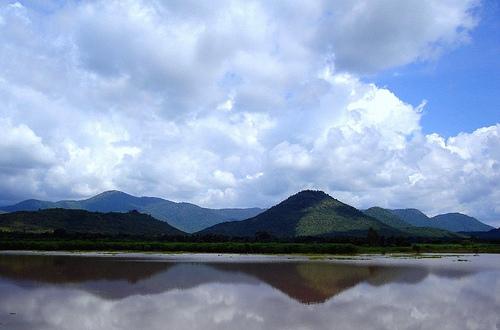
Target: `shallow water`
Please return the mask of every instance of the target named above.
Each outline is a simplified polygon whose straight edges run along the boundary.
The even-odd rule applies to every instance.
[[[122,255],[54,255],[3,253],[0,257],[0,329],[217,329],[500,329],[500,255],[462,256],[448,256],[440,258],[401,258],[371,257],[367,260],[329,260],[311,261],[301,258],[188,255],[176,256],[126,254]]]

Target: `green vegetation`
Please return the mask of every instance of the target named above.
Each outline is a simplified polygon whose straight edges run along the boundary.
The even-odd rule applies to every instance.
[[[296,228],[295,236],[312,236],[346,232],[361,231],[366,232],[371,228],[379,232],[391,233],[395,233],[394,229],[387,226],[380,222],[366,216],[358,210],[350,206],[332,198],[327,195],[320,201],[305,209],[298,222]]]
[[[360,249],[360,253],[373,254],[410,253],[410,254],[431,253],[500,253],[500,243],[495,243],[468,242],[466,243],[437,243],[415,244],[408,246],[364,246]]]
[[[391,210],[375,207],[362,212],[329,196],[322,191],[301,191],[267,211],[257,208],[235,209],[210,209],[187,203],[178,203],[156,197],[137,197],[118,191],[107,191],[88,199],[80,200],[68,200],[53,202],[30,199],[14,205],[0,207],[0,212],[33,211],[52,208],[79,209],[94,212],[127,212],[134,210],[150,215],[188,233],[196,232],[243,236],[253,236],[259,232],[265,232],[277,237],[314,236],[364,236],[370,227],[385,236],[394,235],[428,237],[453,237],[449,232],[472,232],[487,231],[493,228],[471,217],[457,213],[449,213],[430,218],[417,209],[405,209]],[[247,218],[244,226],[237,222]]]
[[[29,250],[52,251],[130,251],[153,252],[183,252],[216,253],[271,254],[354,254],[359,252],[357,247],[351,244],[333,243],[320,243],[316,244],[300,243],[252,242],[254,243],[234,242],[171,242],[149,241],[117,240],[110,239],[94,240],[66,240],[62,239],[52,240],[34,240],[2,240],[0,243],[0,250]]]
[[[433,227],[437,228],[444,229],[455,232],[483,231],[489,231],[495,228],[485,224],[474,218],[460,213],[448,213],[446,214],[442,214],[431,218],[431,222],[433,223]]]
[[[296,194],[259,215],[246,220],[222,223],[190,235],[139,211],[101,213],[75,209],[50,208],[45,210],[13,212],[0,215],[0,249],[7,250],[132,251],[238,253],[286,254],[290,253],[311,254],[404,253],[445,252],[500,252],[498,241],[499,237],[498,229],[483,233],[459,234],[440,229],[411,226],[391,211],[380,208],[372,208],[362,212],[329,196],[323,192],[307,190]],[[109,196],[102,196],[93,202],[95,207],[105,207],[100,202],[109,202]],[[131,204],[119,196],[123,208],[128,208]],[[137,197],[129,196],[134,202]],[[116,193],[107,193],[113,196],[117,197]]]
[[[406,222],[397,215],[389,210],[379,207],[372,207],[362,212],[365,214],[376,219],[389,226],[396,228],[404,228],[409,227],[409,223]]]
[[[320,191],[305,190],[294,195],[277,205],[250,219],[234,222],[222,223],[203,230],[198,233],[202,235],[209,234],[232,236],[247,236],[252,237],[260,232],[264,232],[276,237],[321,236],[365,236],[368,229],[372,228],[387,235],[396,235],[401,233],[396,229],[387,226],[379,221],[364,214],[355,208],[343,203]]]
[[[397,216],[402,220],[413,226],[420,227],[428,227],[455,232],[489,231],[494,228],[481,222],[475,218],[459,213],[450,213],[438,215],[430,218],[422,212],[416,209],[397,209],[393,210],[385,210],[391,212]]]
[[[411,225],[403,220],[403,219],[394,213],[389,210],[383,208],[377,207],[373,207],[364,211],[365,214],[374,218],[387,225],[391,227],[396,228],[405,233],[406,235],[414,237],[426,237],[439,238],[448,237],[450,238],[460,236],[458,235],[446,230],[428,227],[419,227]]]
[[[104,213],[90,212],[82,210],[56,209],[47,209],[34,212],[16,212],[4,214],[0,214],[0,230],[8,232],[41,233],[50,233],[54,232],[71,233],[94,233],[110,235],[146,235],[150,236],[169,235],[183,235],[184,233],[164,222],[155,219],[151,216],[134,211],[123,213],[114,212]]]
[[[478,232],[467,232],[466,234],[472,238],[473,239],[475,239],[485,241],[492,241],[492,242],[496,241],[500,241],[500,228],[496,228],[486,232],[482,231]]]
[[[419,227],[425,227],[429,226],[430,220],[429,222],[430,218],[418,209],[397,209],[393,210],[389,210],[395,214],[404,221],[410,224],[411,225]]]
[[[64,238],[48,235],[41,235],[11,236],[4,233],[0,238],[0,250],[29,250],[52,251],[128,251],[180,253],[184,252],[199,253],[230,253],[253,254],[342,254],[353,255],[357,254],[426,253],[500,253],[500,244],[473,242],[451,243],[426,243],[395,245],[371,245],[367,243],[354,244],[350,243],[314,242],[234,242],[230,241],[218,242],[177,241],[166,241],[135,237],[136,238],[116,237],[86,238]]]
[[[133,210],[137,210],[143,213],[151,215],[157,219],[168,222],[169,224],[186,232],[194,232],[202,229],[225,221],[240,220],[249,218],[258,214],[264,210],[258,208],[236,209],[213,209],[203,208],[193,204],[187,203],[178,203],[159,198],[151,197],[137,197],[118,191],[107,191],[88,199],[78,201],[70,200],[54,202],[42,201],[33,199],[24,201],[14,205],[2,207],[0,209],[7,212],[26,211],[36,211],[40,209],[58,208],[71,209],[79,209],[96,212],[127,212]]]
[[[250,219],[234,222],[222,223],[200,231],[199,234],[213,234],[229,236],[244,236],[251,237],[263,232],[275,237],[323,236],[330,237],[364,237],[370,228],[376,231],[379,235],[387,237],[391,236],[437,238],[448,238],[465,237],[440,229],[415,227],[407,223],[390,211],[380,208],[372,208],[363,213],[355,208],[343,203],[320,191],[307,190],[295,194],[279,204]]]

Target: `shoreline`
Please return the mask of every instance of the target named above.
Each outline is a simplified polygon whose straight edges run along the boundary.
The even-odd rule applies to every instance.
[[[248,253],[237,253],[171,252],[161,252],[153,251],[149,252],[129,251],[74,251],[56,250],[52,251],[44,250],[0,250],[0,255],[32,255],[65,256],[100,257],[118,258],[129,257],[135,258],[169,260],[200,260],[231,259],[255,261],[273,261],[278,260],[282,261],[286,260],[303,261],[341,260],[360,261],[375,259],[431,259],[467,256],[499,255],[497,253],[452,253],[389,253],[385,254],[379,253],[362,253],[350,255],[340,254],[302,254],[298,253],[284,254]]]
[[[491,253],[500,254],[500,244],[467,242],[463,243],[415,243],[411,245],[380,246],[374,245],[360,245],[349,243],[294,243],[272,242],[176,242],[104,239],[98,240],[82,239],[78,240],[56,239],[45,240],[37,239],[0,240],[0,251],[42,251],[105,252],[114,253],[131,252],[152,254],[156,253],[167,254],[232,254],[255,255],[296,255],[317,256],[338,255],[345,256],[368,255],[401,254],[417,255],[427,253],[447,254],[451,253],[460,254],[466,254]]]
[[[471,266],[475,269],[495,269],[500,268],[500,264],[492,263],[499,254],[441,253],[407,254],[362,254],[350,256],[342,255],[299,255],[295,254],[285,255],[253,254],[209,253],[162,253],[87,251],[10,251],[0,251],[0,257],[5,256],[13,257],[18,256],[62,257],[118,259],[141,262],[191,263],[207,263],[211,264],[222,263],[233,263],[237,264],[248,263],[254,264],[279,263],[298,263],[346,264],[364,266],[384,266],[388,267],[396,265],[435,267],[445,267],[449,269],[470,268]]]

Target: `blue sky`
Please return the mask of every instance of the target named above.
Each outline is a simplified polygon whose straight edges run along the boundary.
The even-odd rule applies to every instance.
[[[385,0],[281,2],[226,0],[211,2],[129,0],[49,1],[2,1],[0,7],[0,205],[31,198],[53,200],[87,197],[113,188],[137,195],[156,196],[213,207],[267,207],[300,190],[308,188],[320,189],[355,207],[419,208],[430,215],[448,212],[463,212],[500,226],[500,198],[499,41],[499,4],[494,1],[466,0]]]
[[[418,104],[424,99],[428,101],[421,123],[425,133],[437,132],[446,137],[453,136],[461,132],[471,132],[479,127],[489,126],[499,122],[500,118],[500,36],[500,4],[496,1],[491,1],[482,2],[479,12],[480,20],[475,28],[470,32],[470,41],[452,50],[433,61],[416,62],[406,66],[389,70],[371,77],[367,77],[368,81],[373,81],[392,90],[403,100],[412,104]]]

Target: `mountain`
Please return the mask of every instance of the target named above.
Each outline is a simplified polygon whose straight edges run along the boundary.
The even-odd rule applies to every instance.
[[[55,203],[33,199],[29,199],[24,201],[23,201],[13,205],[6,206],[0,207],[0,211],[4,212],[27,211],[35,211],[40,209],[44,209],[57,206],[54,206]]]
[[[78,201],[74,200],[66,200],[55,202],[44,201],[33,199],[26,200],[16,204],[8,206],[0,207],[0,209],[7,212],[24,211],[35,211],[41,209],[57,208],[74,209],[83,209],[88,211],[107,212],[124,212],[145,207],[145,206],[163,201],[162,199],[149,197],[137,197],[118,191],[107,191],[90,198]]]
[[[373,207],[363,211],[365,214],[374,218],[389,226],[396,228],[406,228],[412,225],[408,224],[410,223],[403,221],[400,217],[389,210],[379,207]]]
[[[488,225],[487,225],[472,217],[459,213],[450,213],[438,215],[430,218],[419,210],[415,209],[396,209],[391,211],[405,222],[417,227],[427,227],[447,230],[450,231],[455,232],[488,231],[494,228]]]
[[[464,232],[464,234],[473,238],[484,240],[493,241],[500,241],[500,228],[496,228],[489,231],[482,231]]]
[[[184,235],[185,233],[173,227],[166,222],[155,219],[149,215],[143,214],[136,211],[131,211],[126,213],[112,212],[107,213],[91,212],[83,210],[74,210],[58,208],[53,208],[37,211],[22,211],[0,214],[0,231],[14,231],[40,233],[43,232],[52,232],[58,229],[64,230],[68,232],[83,233],[95,233],[115,235],[117,234],[140,235],[154,236],[161,235]]]
[[[55,202],[42,201],[31,199],[9,206],[0,207],[1,211],[9,212],[22,211],[32,211],[51,208],[80,209],[99,212],[127,212],[133,210],[137,210],[143,213],[149,214],[160,220],[167,221],[175,227],[187,232],[194,232],[224,221],[241,220],[254,216],[264,211],[258,208],[234,209],[212,209],[200,207],[194,204],[186,203],[179,203],[155,197],[138,197],[114,190],[101,193],[91,198],[77,201],[73,200],[66,200]]]
[[[321,191],[304,190],[296,194],[258,215],[252,218],[242,221],[221,223],[203,230],[198,233],[202,235],[207,234],[214,234],[232,236],[253,236],[259,232],[266,232],[277,237],[348,235],[353,236],[365,236],[370,227],[380,233],[391,235],[397,235],[402,234],[398,230],[390,227],[352,207],[337,200]]]
[[[448,213],[435,216],[436,217],[431,218],[431,222],[433,222],[433,227],[444,229],[456,232],[462,232],[485,231],[489,231],[495,228],[491,226],[487,225],[472,217],[459,213]]]
[[[428,227],[422,227],[414,226],[406,222],[400,217],[394,213],[390,210],[379,207],[373,207],[363,211],[366,215],[370,216],[391,227],[396,228],[412,236],[417,237],[439,238],[450,237],[457,237],[457,235],[447,230],[443,229]]]
[[[257,208],[243,208],[213,209],[205,208],[189,203],[180,203],[154,197],[138,197],[114,190],[105,192],[84,200],[66,200],[55,202],[31,199],[23,201],[14,205],[0,207],[0,212],[31,211],[54,208],[79,209],[96,212],[126,212],[134,210],[150,215],[159,220],[166,221],[173,226],[183,231],[191,233],[202,230],[220,223],[237,221],[255,217],[265,210]],[[372,208],[365,211],[362,217],[370,217],[372,222],[375,218],[378,223],[397,231],[413,235],[438,236],[445,232],[422,230],[417,230],[413,227],[424,227],[459,232],[487,231],[493,228],[474,218],[458,213],[450,213],[430,218],[417,209],[401,209],[391,210],[393,217],[383,208]],[[286,235],[292,234],[297,235],[316,235],[324,232],[329,228],[343,233],[350,230],[359,230],[366,227],[355,221],[345,222],[345,218],[358,218],[359,214],[341,217],[334,212],[334,216],[330,216],[331,209],[326,210],[324,205],[337,206],[341,210],[346,210],[347,205],[336,201],[338,205],[326,197],[331,197],[321,192],[305,191],[296,198],[301,203],[308,201],[314,204],[319,201],[329,200],[329,202],[318,208],[309,210],[305,213],[313,214],[313,218],[287,214],[293,209],[288,209],[289,203],[279,210],[269,213],[276,223],[271,226],[282,225],[277,219],[294,219],[297,223],[296,230],[287,227]],[[233,226],[239,227],[234,224],[225,224],[224,229]],[[248,223],[256,228],[261,226],[253,223],[257,220]],[[407,229],[404,223],[414,226]],[[334,227],[331,219],[337,219]],[[293,226],[287,221],[287,226]]]
[[[417,209],[393,209],[395,210],[391,210],[391,211],[404,221],[414,226],[419,227],[428,227],[429,225],[429,217],[419,210]]]

